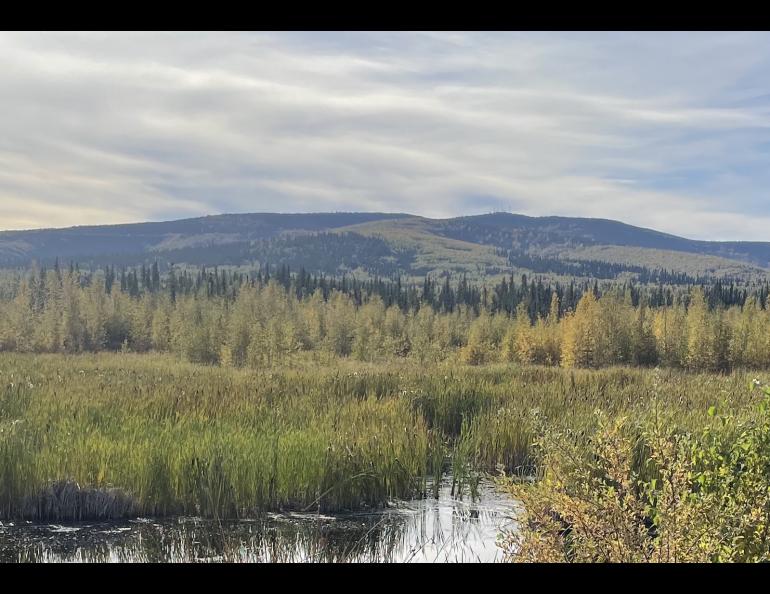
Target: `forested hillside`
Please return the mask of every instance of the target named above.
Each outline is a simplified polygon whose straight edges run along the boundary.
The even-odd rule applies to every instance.
[[[770,243],[696,241],[607,220],[558,217],[530,217],[505,213],[447,219],[430,219],[402,214],[366,213],[270,214],[270,213],[213,216],[167,222],[0,232],[0,267],[26,267],[34,261],[43,266],[74,261],[84,268],[149,265],[157,261],[163,273],[173,264],[257,268],[276,263],[325,275],[354,274],[361,278],[402,276],[416,281],[428,275],[465,274],[476,281],[498,282],[503,275],[536,274],[564,282],[572,278],[633,280],[644,283],[668,282],[678,276],[685,285],[698,279],[748,281],[769,279]]]

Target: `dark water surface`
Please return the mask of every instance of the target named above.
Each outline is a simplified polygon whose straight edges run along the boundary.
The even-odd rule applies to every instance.
[[[285,513],[267,515],[258,519],[221,521],[188,517],[169,519],[138,519],[129,521],[56,525],[19,522],[0,524],[0,562],[350,562],[493,562],[502,560],[502,552],[496,543],[501,530],[514,528],[515,502],[498,492],[488,483],[481,483],[480,495],[475,501],[467,494],[461,499],[450,495],[451,482],[448,478],[442,483],[438,499],[430,498],[395,503],[387,509],[372,512],[331,515]]]

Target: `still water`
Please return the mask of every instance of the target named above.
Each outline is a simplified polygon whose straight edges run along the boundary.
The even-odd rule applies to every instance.
[[[500,531],[514,529],[515,502],[496,491],[490,483],[482,483],[477,499],[452,497],[450,478],[441,484],[438,497],[393,503],[389,508],[372,512],[335,515],[303,514],[268,514],[261,518],[233,521],[204,520],[199,518],[147,519],[113,522],[54,525],[19,522],[0,524],[0,561],[5,562],[460,562],[496,562],[502,560],[502,552],[497,543]]]

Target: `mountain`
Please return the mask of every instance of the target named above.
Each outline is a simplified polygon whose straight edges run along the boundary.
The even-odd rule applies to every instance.
[[[732,242],[698,241],[605,219],[557,217],[531,217],[506,212],[446,219],[432,219],[405,214],[373,213],[320,213],[298,214],[255,213],[218,215],[173,221],[0,232],[0,267],[26,266],[33,261],[49,266],[57,258],[62,262],[77,261],[81,266],[110,264],[135,265],[157,261],[162,264],[257,266],[267,263],[329,274],[351,273],[382,276],[403,275],[414,278],[444,272],[465,273],[473,277],[486,277],[523,272],[555,277],[634,278],[655,282],[649,271],[664,270],[693,279],[698,276],[766,280],[770,272],[770,242]]]

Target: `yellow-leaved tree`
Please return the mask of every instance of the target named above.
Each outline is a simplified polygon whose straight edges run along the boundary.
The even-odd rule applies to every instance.
[[[687,347],[686,364],[689,368],[697,370],[706,370],[712,368],[714,361],[714,351],[712,322],[709,318],[708,306],[703,291],[699,286],[691,291],[686,321],[687,335]]]
[[[583,294],[574,312],[567,315],[562,322],[563,329],[561,361],[562,367],[589,367],[595,365],[595,359],[597,347],[597,329],[600,322],[597,299],[590,290]]]

